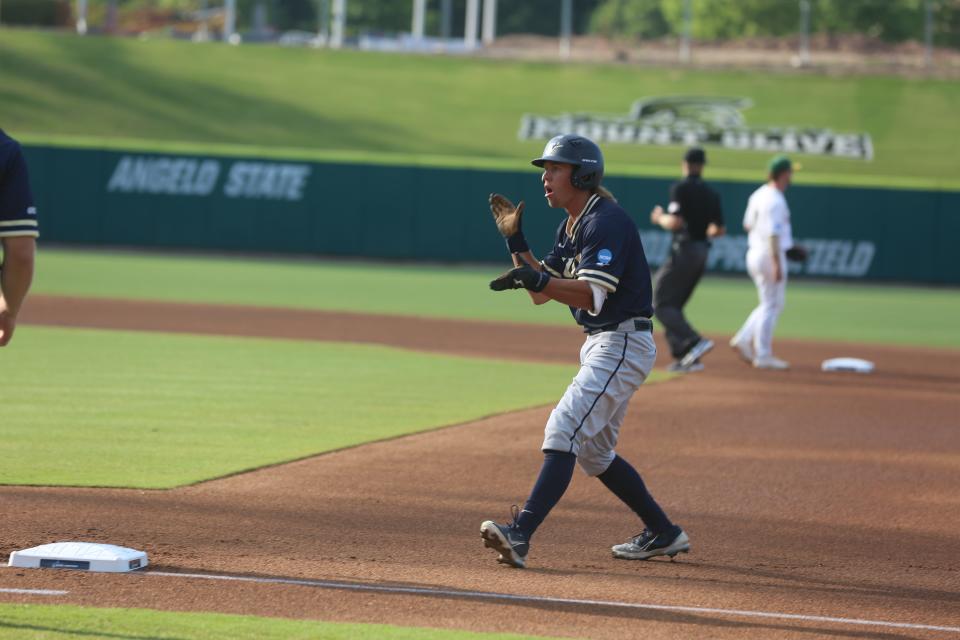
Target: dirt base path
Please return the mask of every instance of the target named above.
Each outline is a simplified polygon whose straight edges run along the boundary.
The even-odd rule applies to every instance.
[[[640,469],[655,495],[692,537],[693,551],[678,561],[627,562],[610,559],[609,546],[637,532],[640,523],[597,482],[578,473],[567,495],[535,538],[528,571],[501,568],[479,542],[478,525],[485,518],[505,519],[510,505],[524,499],[539,467],[541,431],[549,406],[331,454],[174,491],[0,487],[5,516],[0,553],[62,539],[112,542],[147,550],[153,564],[147,571],[130,576],[0,568],[0,588],[68,590],[58,597],[0,593],[0,602],[50,602],[210,611],[595,638],[665,638],[956,637],[960,624],[960,401],[960,353],[778,341],[779,351],[796,366],[788,373],[759,372],[743,365],[725,345],[706,357],[707,371],[642,389],[631,404],[619,451]],[[101,301],[87,308],[79,301],[32,297],[27,323],[361,341],[503,358],[489,337],[511,336],[517,358],[571,361],[582,338],[575,330],[266,310]],[[876,361],[879,372],[870,376],[819,373],[823,358],[852,354]],[[267,578],[268,582],[230,581],[173,576],[169,573]]]

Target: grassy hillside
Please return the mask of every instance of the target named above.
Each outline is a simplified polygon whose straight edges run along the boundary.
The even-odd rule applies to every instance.
[[[556,114],[578,111],[625,115],[633,101],[644,96],[675,95],[749,96],[756,105],[745,113],[750,125],[805,125],[872,134],[876,157],[872,162],[804,156],[802,181],[960,188],[960,161],[952,148],[960,134],[955,108],[960,102],[960,83],[888,77],[831,77],[809,74],[697,71],[616,65],[567,65],[320,50],[87,37],[4,29],[0,38],[0,126],[27,141],[138,146],[162,144],[167,148],[267,153],[313,157],[400,162],[463,163],[518,168],[541,149],[541,143],[516,140],[522,113]],[[676,174],[680,148],[607,145],[611,173]],[[712,176],[755,180],[762,171],[767,153],[716,151],[711,156]]]

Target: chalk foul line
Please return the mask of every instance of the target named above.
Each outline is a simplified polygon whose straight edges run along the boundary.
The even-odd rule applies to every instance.
[[[67,595],[70,591],[60,590],[34,589],[10,588],[0,588],[0,593],[2,593],[36,595],[45,595],[52,596]]]
[[[727,616],[829,623],[835,624],[960,633],[960,627],[838,617],[691,606],[654,604],[567,598],[462,590],[452,590],[318,580],[245,576],[147,571],[144,575],[182,578],[302,586],[331,589],[373,592],[392,594],[406,594],[451,597],[484,600],[608,607],[631,610],[651,610]]]

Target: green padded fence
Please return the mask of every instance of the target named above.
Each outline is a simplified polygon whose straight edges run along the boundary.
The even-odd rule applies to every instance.
[[[546,208],[537,170],[519,161],[516,172],[269,160],[228,156],[198,156],[30,146],[25,148],[40,217],[42,241],[70,244],[272,252],[449,262],[503,262],[504,249],[487,212],[487,195],[494,190],[528,203],[524,226],[535,253],[547,250],[563,213]],[[792,275],[960,284],[960,263],[954,259],[954,246],[960,236],[960,192],[813,186],[802,186],[802,173],[787,195],[792,213],[795,238],[812,250],[807,264],[793,266]],[[651,228],[647,213],[657,203],[665,204],[671,180],[612,176],[604,182],[639,222],[650,262],[659,265],[669,250],[669,234]],[[739,225],[747,198],[763,179],[756,183],[714,182],[721,195],[730,234],[716,243],[710,254],[711,271],[743,271],[746,240]]]

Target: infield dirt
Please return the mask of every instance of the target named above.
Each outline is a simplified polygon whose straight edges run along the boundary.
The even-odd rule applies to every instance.
[[[640,530],[639,521],[597,482],[578,473],[567,495],[534,539],[527,571],[500,567],[481,543],[477,529],[484,518],[506,520],[511,504],[523,501],[539,469],[542,427],[552,407],[541,407],[360,447],[170,491],[0,487],[5,512],[1,553],[62,539],[110,542],[145,549],[153,564],[143,573],[119,575],[0,569],[3,587],[68,589],[58,603],[191,610],[596,638],[669,638],[944,637],[946,632],[800,620],[751,618],[735,615],[526,602],[494,603],[464,596],[358,592],[301,585],[214,582],[158,575],[157,571],[308,579],[351,583],[758,611],[934,625],[960,625],[960,352],[777,340],[778,353],[795,365],[790,372],[759,372],[741,363],[718,335],[718,344],[704,371],[640,389],[631,404],[618,450],[639,468],[651,490],[692,537],[692,553],[676,561],[613,561],[608,548]],[[380,343],[427,351],[570,363],[573,374],[582,334],[570,329],[270,309],[36,297],[31,298],[22,322],[51,325]],[[852,355],[876,361],[877,374],[821,374],[822,359]],[[39,596],[0,594],[2,602],[51,602]],[[660,368],[668,362],[661,342]]]

